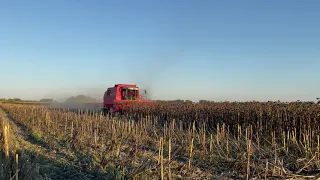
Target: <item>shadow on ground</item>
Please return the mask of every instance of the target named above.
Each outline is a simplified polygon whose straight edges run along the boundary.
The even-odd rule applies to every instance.
[[[19,180],[32,180],[53,179],[57,180],[61,179],[78,180],[100,180],[111,179],[109,180],[118,179],[130,179],[126,177],[123,177],[117,169],[109,166],[105,172],[97,170],[89,170],[88,166],[77,160],[84,159],[84,157],[77,154],[77,159],[75,162],[74,160],[70,161],[67,155],[63,156],[65,158],[56,158],[48,156],[49,155],[44,152],[40,150],[43,149],[51,155],[53,154],[58,156],[61,152],[56,152],[52,150],[53,148],[52,146],[36,136],[35,134],[30,132],[26,126],[16,121],[11,117],[6,112],[5,117],[12,123],[17,127],[14,129],[16,138],[23,138],[21,139],[33,145],[29,147],[22,145],[18,150],[17,148],[16,153],[11,154],[9,158],[6,157],[1,148],[0,151],[0,161],[2,165],[0,168],[0,179],[11,179],[16,173],[17,167],[15,160],[15,155],[18,154],[19,160],[18,166],[19,171],[18,174]]]
[[[120,173],[115,168],[110,167],[107,172],[89,171],[73,165],[68,164],[67,162],[63,163],[50,159],[34,151],[26,150],[20,150],[16,152],[19,154],[19,172],[18,174],[19,180],[31,180],[54,179],[87,180],[96,179],[94,180],[117,179],[127,179],[123,177],[122,178]],[[3,152],[0,152],[0,158],[2,165],[0,168],[0,179],[8,179],[12,178],[17,170],[15,160],[12,156],[10,159],[6,158]]]

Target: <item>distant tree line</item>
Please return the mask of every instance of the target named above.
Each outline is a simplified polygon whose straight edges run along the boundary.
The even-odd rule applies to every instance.
[[[65,102],[66,103],[93,103],[98,101],[96,99],[89,96],[82,95],[78,95],[76,96],[72,96],[66,99]],[[38,102],[49,103],[53,103],[57,102],[56,100],[48,98],[44,99],[39,100],[41,101],[29,100],[23,100],[19,98],[10,98],[8,99],[4,98],[0,98],[0,102],[8,103],[23,102]],[[194,103],[193,101],[189,100],[184,100],[179,99],[175,100],[155,100],[156,102],[161,103],[171,103],[190,104]],[[276,101],[269,101],[266,103],[288,103],[293,104],[291,103],[297,104],[301,103],[320,104],[320,98],[316,98],[317,102],[310,101],[304,102],[298,100],[294,102],[281,102],[280,100]],[[197,103],[202,104],[215,103],[215,101],[205,100],[201,100]],[[258,102],[256,101],[250,101],[253,102]],[[230,101],[225,101],[228,102]]]
[[[51,99],[41,99],[40,101],[32,100],[23,100],[19,98],[7,98],[9,99],[4,98],[0,98],[0,102],[7,103],[12,103],[27,102],[56,102],[55,100]]]
[[[78,95],[76,96],[72,96],[66,99],[65,102],[68,103],[92,103],[97,102],[97,100],[89,96],[82,95]],[[0,102],[12,103],[27,102],[33,102],[50,103],[56,103],[57,101],[51,98],[45,98],[38,101],[32,100],[23,100],[19,98],[9,98],[11,99],[0,98]]]
[[[56,100],[52,99],[42,99],[38,102],[47,103],[53,103],[58,102]]]
[[[264,103],[279,103],[296,104],[306,103],[313,104],[320,104],[320,98],[316,98],[317,100],[317,102],[311,101],[300,101],[300,100],[289,102],[281,102],[280,100],[276,101],[268,101]],[[183,100],[177,99],[179,100],[155,100],[156,102],[161,103],[177,103],[190,104],[195,103],[190,100]],[[217,103],[217,101],[205,100],[198,100],[200,101],[196,103],[203,104]],[[241,102],[244,103],[256,103],[260,101],[248,101],[246,102]],[[229,101],[223,101],[226,102],[231,102]],[[241,103],[240,101],[239,103]]]
[[[13,98],[5,99],[7,98],[2,98],[1,100],[0,98],[0,102],[14,103],[15,102],[34,102],[36,101],[28,100],[23,100],[19,98]]]
[[[161,103],[174,103],[189,104],[193,104],[194,102],[190,100],[184,100],[179,99],[175,100],[155,100],[156,102]],[[199,103],[209,103],[214,101],[203,100],[200,100]]]

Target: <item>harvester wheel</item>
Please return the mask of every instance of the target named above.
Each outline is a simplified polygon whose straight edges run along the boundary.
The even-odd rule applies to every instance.
[[[109,109],[109,113],[113,114],[114,113],[114,109],[112,107]]]
[[[105,106],[102,108],[102,112],[104,116],[107,115],[108,111],[108,110]]]

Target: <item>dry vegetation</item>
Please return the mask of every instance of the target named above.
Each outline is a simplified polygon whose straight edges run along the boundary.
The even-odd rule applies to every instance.
[[[27,180],[42,179],[46,179],[39,174],[37,165],[35,162],[36,157],[30,151],[21,149],[19,146],[18,140],[15,135],[17,129],[4,117],[3,110],[2,112],[0,108],[0,166],[0,180],[15,179],[15,180],[22,179]]]
[[[212,179],[216,178],[245,179],[258,179],[273,178],[280,179],[289,178],[316,179],[320,173],[320,106],[313,103],[262,103],[251,102],[247,103],[215,103],[193,104],[180,104],[160,103],[154,106],[138,106],[123,116],[104,116],[100,114],[91,115],[84,113],[50,109],[42,106],[9,104],[0,104],[1,107],[9,113],[12,119],[24,127],[26,132],[30,132],[33,139],[47,149],[55,163],[64,164],[73,167],[59,174],[59,178],[78,179],[134,178],[139,179]],[[57,178],[57,174],[41,171],[41,165],[39,174]]]

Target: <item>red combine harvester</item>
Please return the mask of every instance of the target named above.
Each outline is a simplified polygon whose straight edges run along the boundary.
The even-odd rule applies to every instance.
[[[115,84],[114,87],[111,87],[107,89],[104,94],[103,101],[103,106],[104,104],[103,111],[105,113],[122,112],[131,108],[132,107],[132,103],[140,103],[155,104],[155,102],[150,101],[141,99],[140,90],[141,89],[134,84]],[[144,93],[146,94],[146,92],[144,89]]]

